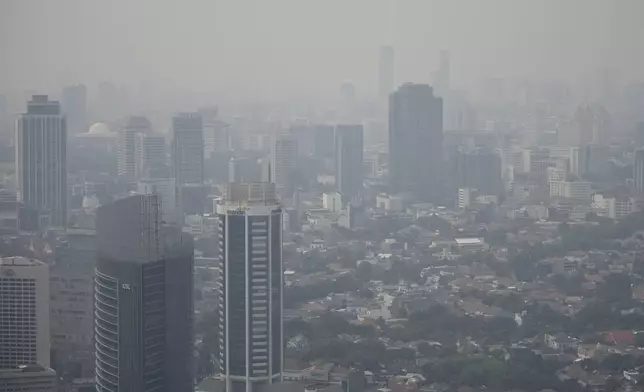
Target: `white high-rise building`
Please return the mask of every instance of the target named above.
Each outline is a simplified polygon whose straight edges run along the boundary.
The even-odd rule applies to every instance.
[[[137,141],[140,141],[140,135],[148,135],[152,133],[152,127],[150,122],[147,118],[140,116],[131,116],[128,120],[124,127],[120,131],[118,137],[118,175],[132,180],[137,177],[137,151],[141,151],[140,147],[137,150]]]
[[[21,257],[0,258],[0,321],[0,369],[11,368],[27,364],[38,364],[46,367],[50,366],[49,292],[49,273],[48,266],[42,262]]]
[[[281,382],[284,363],[283,313],[282,210],[277,199],[274,183],[232,183],[227,186],[223,203],[217,206],[221,249],[218,281],[221,293],[218,306],[220,315],[219,336],[220,347],[219,370],[226,383],[226,392],[242,391],[252,392],[255,386]]]
[[[166,163],[166,142],[164,136],[157,134],[137,134],[135,141],[135,170],[137,178],[149,178],[152,170],[156,168],[164,167]]]
[[[290,194],[294,185],[293,178],[297,163],[298,151],[298,143],[296,138],[288,135],[278,135],[273,142],[271,165],[271,172],[272,180],[276,185],[279,191]]]
[[[19,191],[19,201],[37,210],[50,213],[52,225],[65,226],[67,222],[67,158],[66,154],[67,138],[66,122],[65,117],[61,114],[59,102],[50,101],[46,95],[34,95],[27,105],[27,113],[21,115],[16,122],[15,162]]]

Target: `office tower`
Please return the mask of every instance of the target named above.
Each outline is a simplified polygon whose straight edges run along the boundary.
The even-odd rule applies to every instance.
[[[150,178],[152,173],[157,169],[165,167],[166,163],[166,143],[163,135],[157,134],[144,134],[140,133],[136,135],[135,142],[135,170],[137,178]]]
[[[634,152],[633,172],[635,192],[641,195],[644,194],[644,149],[639,149]]]
[[[197,112],[202,116],[203,122],[204,155],[206,159],[211,158],[216,153],[220,153],[228,151],[228,131],[229,125],[218,118],[218,106],[200,108]]]
[[[57,392],[57,373],[52,369],[36,364],[22,365],[9,369],[4,369],[0,368],[0,392]]]
[[[383,104],[386,103],[388,96],[394,89],[394,50],[392,46],[382,46],[379,53],[378,86],[378,91],[379,99]]]
[[[97,214],[98,255],[95,276],[95,293],[96,387],[98,392],[147,391],[192,392],[193,388],[193,245],[190,235],[181,233],[179,228],[162,225],[157,195],[135,195],[101,206]]]
[[[223,294],[219,298],[220,321],[219,330],[219,341],[223,343],[219,359],[220,371],[226,383],[226,392],[243,391],[252,392],[255,385],[268,384],[281,381],[283,365],[283,350],[282,297],[283,279],[282,252],[282,210],[277,199],[275,185],[270,183],[253,183],[249,184],[228,184],[225,194],[224,203],[217,207],[217,213],[220,223],[220,266],[219,287]]]
[[[16,169],[19,191],[19,201],[41,212],[47,211],[50,215],[52,224],[58,226],[65,226],[67,222],[67,158],[66,153],[67,139],[66,122],[65,117],[61,114],[59,102],[50,101],[46,95],[34,95],[27,105],[27,113],[20,115],[16,124]]]
[[[389,121],[389,169],[390,183],[392,192],[411,192],[419,200],[430,202],[436,202],[440,200],[442,184],[443,146],[443,108],[442,99],[435,96],[430,85],[406,83],[390,96]]]
[[[484,195],[495,195],[499,196],[503,193],[502,168],[502,161],[500,155],[494,152],[479,149],[474,151],[457,153],[457,171],[456,175],[458,188],[470,188],[478,190],[478,193]]]
[[[205,199],[203,184],[204,180],[204,157],[203,124],[201,116],[196,113],[182,113],[172,118],[172,130],[173,140],[172,145],[173,167],[177,191],[177,202],[183,214],[203,214]]]
[[[363,188],[363,129],[362,125],[338,125],[335,129],[335,179],[336,189],[342,196],[342,201],[345,204],[361,195]]]
[[[11,368],[27,364],[38,364],[49,368],[50,362],[49,300],[49,275],[48,266],[42,262],[21,257],[0,258],[0,324],[0,369]]]
[[[86,132],[87,126],[87,89],[85,85],[79,84],[80,85],[67,86],[63,88],[61,104],[63,113],[64,113],[67,120],[68,131],[70,135],[75,135]]]
[[[51,359],[52,367],[62,376],[72,376],[76,378],[85,378],[92,377],[94,373],[94,306],[93,279],[96,262],[96,237],[94,231],[69,229],[65,240],[56,247],[54,255],[54,263],[50,265],[50,315]]]
[[[332,158],[335,152],[334,137],[334,127],[331,125],[316,125],[313,130],[314,145],[313,149],[314,149],[313,155],[317,158]]]
[[[175,179],[171,177],[167,177],[165,178],[146,178],[138,181],[138,188],[137,190],[139,194],[154,194],[159,196],[159,201],[162,212],[162,220],[166,222],[171,222],[178,223],[179,219],[176,213],[176,188]]]
[[[118,137],[118,175],[128,180],[134,180],[137,175],[137,141],[140,135],[148,135],[152,133],[152,128],[151,124],[147,118],[142,116],[131,116],[127,121],[120,131]]]
[[[612,119],[609,113],[602,105],[586,105],[578,108],[575,114],[575,127],[573,128],[574,134],[572,138],[573,145],[586,145],[590,144],[597,145],[604,145],[608,143],[610,135]]]
[[[272,165],[271,172],[272,180],[276,185],[278,190],[284,194],[291,194],[294,188],[294,174],[296,169],[298,154],[298,146],[297,139],[291,136],[285,135],[277,135],[273,142],[271,165]]]

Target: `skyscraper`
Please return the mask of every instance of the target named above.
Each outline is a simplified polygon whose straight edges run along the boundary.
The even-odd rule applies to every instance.
[[[226,383],[227,392],[247,391],[252,392],[256,384],[269,384],[281,381],[283,365],[283,329],[282,314],[283,294],[282,237],[282,210],[277,200],[275,184],[269,183],[236,184],[227,185],[224,203],[216,208],[220,224],[220,267],[219,284],[222,294],[219,299],[220,320],[219,331],[221,346],[219,361],[220,371]]]
[[[50,265],[49,283],[50,295],[49,303],[50,311],[51,360],[52,366],[61,375],[73,375],[77,377],[92,377],[94,372],[94,334],[93,277],[96,264],[96,237],[94,231],[68,229],[66,239],[55,248],[55,262]]]
[[[129,180],[134,180],[137,176],[137,141],[141,135],[150,135],[152,132],[152,126],[150,122],[146,117],[140,116],[131,116],[120,131],[118,137],[118,175]]]
[[[363,188],[363,125],[338,125],[335,129],[335,177],[336,189],[342,196],[342,200],[344,204],[359,196],[362,192]]]
[[[392,192],[411,192],[420,200],[428,202],[436,202],[440,200],[442,189],[441,177],[443,161],[443,104],[442,99],[435,96],[430,85],[406,83],[390,96],[389,121],[389,169],[390,183]]]
[[[155,172],[155,169],[164,168],[166,163],[166,143],[163,135],[157,134],[137,134],[135,141],[135,170],[137,178],[151,178],[151,172]]]
[[[457,162],[456,166],[456,182],[457,188],[470,188],[477,189],[480,194],[500,196],[503,192],[502,171],[501,156],[491,151],[477,150],[476,151],[464,152],[459,151],[456,155]]]
[[[86,132],[87,124],[87,89],[85,85],[79,84],[80,85],[67,86],[63,88],[62,95],[62,110],[66,117],[67,121],[68,130],[71,135],[74,135]]]
[[[204,178],[204,146],[202,117],[196,113],[182,113],[173,117],[172,126],[173,141],[172,145],[173,167],[177,190],[177,195],[176,199],[184,214],[199,214],[203,213],[205,198],[203,186]]]
[[[48,266],[42,262],[21,257],[0,258],[0,321],[0,369],[11,368],[27,364],[38,364],[49,368],[50,362],[49,300],[49,277]]]
[[[98,254],[95,275],[95,295],[96,387],[98,392],[145,391],[191,392],[193,387],[193,245],[191,236],[181,232],[179,228],[162,225],[157,195],[135,195],[99,207],[97,217]]]
[[[284,194],[291,194],[294,187],[294,173],[296,168],[298,155],[298,142],[295,137],[288,135],[279,135],[274,138],[272,149],[271,170],[272,181],[277,185],[278,190]]]
[[[389,94],[393,92],[394,88],[394,50],[392,46],[381,46],[379,53],[378,78],[378,93],[379,99],[383,104],[386,103]]]
[[[67,222],[67,158],[66,154],[67,138],[66,122],[65,117],[61,114],[59,102],[50,101],[46,95],[34,95],[27,105],[27,112],[19,117],[16,124],[16,168],[19,190],[19,200],[28,206],[43,212],[48,211],[51,215],[51,224],[58,226],[65,226]]]
[[[634,154],[633,170],[634,178],[634,184],[636,193],[641,194],[639,195],[644,195],[644,149],[637,149]]]

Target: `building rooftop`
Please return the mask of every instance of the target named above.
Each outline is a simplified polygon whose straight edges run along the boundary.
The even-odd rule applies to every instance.
[[[30,267],[35,266],[46,266],[46,264],[40,261],[34,259],[30,259],[25,257],[5,257],[0,259],[0,267],[17,267],[26,266]]]

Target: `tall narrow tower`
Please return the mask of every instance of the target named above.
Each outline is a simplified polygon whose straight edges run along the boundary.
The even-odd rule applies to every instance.
[[[19,200],[27,205],[40,211],[48,211],[51,215],[51,224],[58,226],[65,226],[67,221],[67,158],[66,154],[67,138],[66,122],[65,117],[61,114],[59,102],[50,101],[46,95],[34,95],[27,105],[27,112],[19,117],[16,124],[16,168],[19,190]]]
[[[219,354],[220,371],[226,383],[226,392],[252,392],[256,385],[269,384],[281,381],[283,368],[283,314],[282,211],[277,199],[274,183],[232,183],[227,186],[224,203],[218,206],[217,212],[220,224],[220,266],[219,285],[221,292],[219,299],[220,320],[219,339],[223,344]]]
[[[176,227],[162,225],[158,195],[135,195],[99,207],[97,217],[98,254],[95,275],[95,310],[96,388],[98,392],[142,391],[193,392],[193,257],[194,249],[192,238]]]

